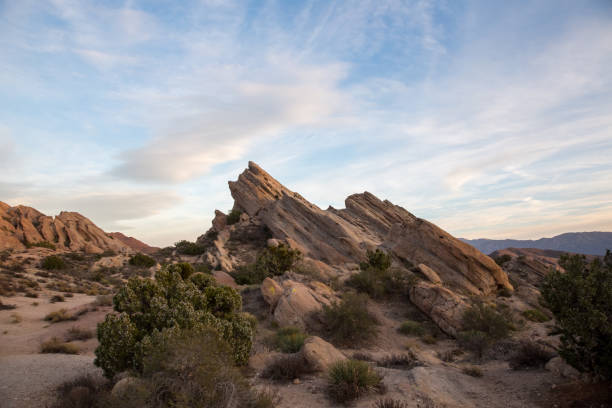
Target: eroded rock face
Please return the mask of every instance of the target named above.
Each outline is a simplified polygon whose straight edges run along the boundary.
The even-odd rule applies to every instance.
[[[506,274],[493,260],[469,245],[457,239],[433,224],[418,218],[404,209],[387,201],[383,201],[368,192],[349,196],[345,202],[346,208],[339,210],[332,208],[323,210],[285,187],[254,163],[249,162],[249,166],[235,182],[228,182],[236,207],[242,209],[252,218],[259,220],[271,231],[273,238],[281,240],[298,249],[307,257],[332,265],[341,265],[363,260],[367,249],[383,248],[405,263],[425,264],[436,272],[442,284],[456,290],[473,294],[489,294],[501,288],[512,289]]]
[[[267,277],[262,283],[260,289],[263,297],[266,302],[270,307],[274,308],[283,294],[283,289],[281,285],[271,278]]]
[[[422,281],[414,285],[410,291],[410,299],[418,308],[432,319],[443,331],[452,336],[456,336],[457,332],[461,330],[461,324],[463,315],[467,309],[468,305],[463,298],[450,290],[441,286]]]
[[[139,252],[146,254],[153,254],[161,249],[158,247],[153,247],[131,236],[127,236],[120,232],[112,232],[108,234],[115,239],[117,239],[122,242],[126,245],[134,250],[134,251]]]
[[[26,243],[33,244],[45,241],[53,244],[58,250],[84,251],[88,253],[101,253],[108,250],[119,252],[134,252],[128,245],[106,233],[87,218],[76,212],[62,212],[54,218],[47,216],[32,208],[24,206],[11,207],[4,203],[0,203],[0,249],[26,249]]]
[[[306,284],[288,279],[282,282],[282,296],[277,300],[277,304],[274,310],[273,315],[274,320],[281,326],[296,326],[305,329],[309,321],[315,313],[320,311],[323,305],[329,305],[331,301],[336,299],[333,292],[330,288],[320,282],[312,283],[308,287]]]

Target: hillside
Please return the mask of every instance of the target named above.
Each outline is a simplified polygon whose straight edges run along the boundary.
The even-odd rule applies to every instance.
[[[132,252],[132,249],[121,241],[112,237],[97,226],[91,220],[76,212],[62,212],[54,217],[48,216],[30,207],[20,205],[12,207],[0,201],[0,250],[9,249],[21,250],[42,243],[49,244],[58,250],[81,251],[88,253],[102,253],[106,251],[125,252]]]
[[[141,252],[147,254],[152,254],[156,252],[161,248],[157,247],[153,247],[131,236],[127,236],[120,232],[112,232],[108,234],[114,238],[122,242],[137,252]]]
[[[604,255],[607,249],[612,249],[612,232],[599,232],[582,232],[566,233],[555,236],[551,238],[543,238],[536,240],[523,240],[505,239],[501,240],[485,239],[465,239],[461,238],[461,240],[473,246],[482,252],[488,254],[494,251],[507,248],[531,248],[596,255]]]

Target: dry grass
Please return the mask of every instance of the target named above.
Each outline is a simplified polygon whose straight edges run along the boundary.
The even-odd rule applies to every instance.
[[[93,337],[93,332],[90,330],[84,329],[77,326],[73,326],[67,331],[66,336],[66,341],[85,340],[89,339]]]
[[[305,360],[302,355],[295,353],[297,354],[284,355],[276,358],[265,368],[261,374],[262,378],[266,378],[278,381],[289,381],[298,378],[303,375],[312,372],[312,371]]]
[[[56,323],[64,321],[75,320],[76,320],[76,317],[70,314],[66,309],[63,308],[56,311],[49,313],[44,319],[45,321],[49,321],[52,323]]]
[[[78,354],[80,350],[76,345],[68,343],[62,341],[56,337],[55,337],[41,344],[41,353],[51,353],[74,354]]]

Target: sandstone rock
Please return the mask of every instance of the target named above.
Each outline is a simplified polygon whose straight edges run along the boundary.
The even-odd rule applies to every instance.
[[[237,288],[238,286],[235,281],[233,277],[227,273],[223,271],[213,271],[213,273],[212,274],[218,284],[224,286],[228,286],[233,288]]]
[[[99,253],[109,250],[117,252],[134,252],[131,248],[119,240],[114,238],[99,228],[88,219],[80,214],[73,212],[63,212],[54,218],[49,217],[32,208],[24,206],[11,207],[3,202],[0,208],[0,250],[8,248],[19,249],[24,249],[26,243],[32,244],[44,241],[48,241],[60,250],[83,251],[90,253]]]
[[[283,288],[274,280],[268,277],[266,277],[262,283],[260,290],[265,301],[273,308],[274,308],[283,294]]]
[[[545,369],[561,377],[572,379],[576,379],[580,378],[580,372],[565,362],[561,357],[558,356],[553,358],[546,364]]]
[[[91,267],[91,271],[96,271],[103,268],[121,268],[127,261],[127,257],[123,255],[117,255],[119,256],[104,257],[94,263]]]
[[[462,317],[468,306],[466,302],[459,296],[448,289],[441,286],[422,281],[412,287],[410,291],[410,300],[423,312],[427,315],[446,333],[455,336],[461,328]]]
[[[512,289],[507,276],[494,261],[471,246],[457,239],[431,223],[416,217],[404,209],[387,201],[383,201],[368,192],[349,196],[345,202],[346,208],[341,210],[331,209],[323,210],[309,202],[299,195],[283,186],[256,164],[249,162],[249,166],[235,182],[228,182],[236,206],[262,222],[272,232],[273,238],[285,241],[292,247],[300,250],[306,257],[337,266],[365,259],[365,250],[381,247],[401,259],[414,264],[424,264],[435,271],[442,284],[461,289],[474,294],[489,294],[503,287]]]
[[[419,263],[418,268],[422,274],[426,276],[427,279],[431,282],[435,284],[441,284],[442,282],[440,278],[437,273],[426,265],[424,264],[420,264]]]
[[[281,243],[281,241],[277,239],[271,238],[267,240],[267,247],[271,248],[272,247],[276,247],[280,245]]]
[[[223,230],[227,224],[227,215],[222,212],[218,210],[215,210],[215,216],[212,222],[212,226],[214,231],[219,232]]]
[[[331,365],[339,361],[348,359],[344,355],[331,344],[316,336],[310,336],[305,341],[301,353],[312,368],[317,371],[325,372],[329,369]]]
[[[324,297],[316,296],[313,291],[304,284],[290,280],[288,280],[282,283],[283,289],[283,294],[279,300],[273,314],[274,320],[281,326],[294,326],[306,328],[306,323],[309,319],[311,314],[320,310],[324,301]]]

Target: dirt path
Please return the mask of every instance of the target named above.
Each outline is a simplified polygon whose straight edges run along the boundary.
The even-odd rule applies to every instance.
[[[83,375],[90,374],[96,376],[101,376],[101,371],[93,365],[93,356],[53,354],[32,354],[28,355],[17,355],[0,357],[0,404],[2,408],[44,408],[53,402],[54,394],[53,390],[62,383]]]

